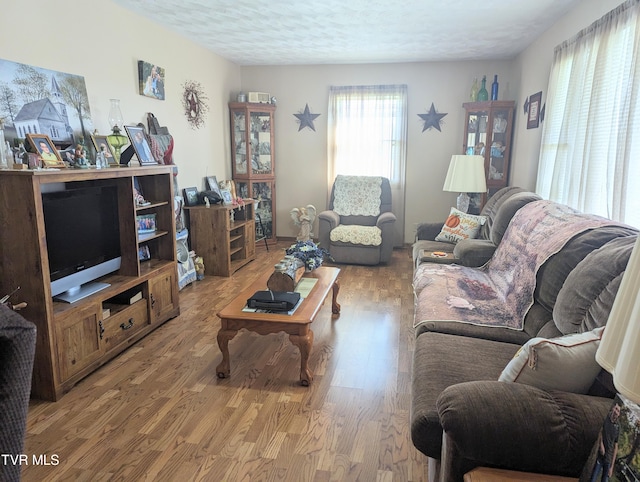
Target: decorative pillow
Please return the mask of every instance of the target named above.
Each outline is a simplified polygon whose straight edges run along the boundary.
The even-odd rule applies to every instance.
[[[537,337],[530,340],[519,350],[500,375],[499,381],[516,382],[531,385],[544,390],[560,390],[575,393],[587,393],[601,369],[595,358],[604,327],[600,327],[592,331],[549,339]]]
[[[449,215],[446,220],[440,233],[436,236],[435,240],[440,241],[449,242],[454,244],[463,239],[476,238],[482,226],[486,221],[486,217],[468,214],[452,207]]]

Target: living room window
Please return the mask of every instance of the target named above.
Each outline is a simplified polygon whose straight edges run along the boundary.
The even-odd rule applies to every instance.
[[[636,0],[624,3],[596,22],[556,48],[550,76],[546,113],[543,129],[536,191],[545,198],[567,204],[582,211],[592,213],[640,227],[640,78],[640,3]]]
[[[393,197],[393,211],[396,216],[396,245],[402,245],[404,234],[404,195],[407,127],[407,85],[369,85],[365,86],[334,86],[330,87],[328,118],[328,186],[332,186],[336,174],[384,176],[390,180]]]

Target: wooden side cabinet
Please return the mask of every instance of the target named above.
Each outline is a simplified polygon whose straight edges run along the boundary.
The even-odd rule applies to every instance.
[[[275,133],[274,117],[276,106],[272,104],[230,102],[229,107],[230,111],[232,156],[232,173],[238,197],[255,199],[255,212],[258,216],[255,227],[256,231],[255,239],[258,243],[264,240],[270,245],[276,242],[276,226],[275,165],[276,160],[274,143]]]
[[[178,297],[175,222],[173,207],[173,170],[171,166],[154,166],[95,170],[63,169],[57,171],[5,170],[0,172],[0,293],[9,293],[19,285],[20,289],[15,299],[28,304],[20,313],[37,326],[37,337],[31,393],[34,398],[56,401],[79,381],[169,319],[180,313]],[[70,303],[53,300],[51,285],[50,257],[45,218],[45,193],[60,191],[64,194],[96,187],[115,192],[113,203],[119,230],[120,269],[95,280],[106,285],[101,290]],[[145,234],[138,234],[137,222],[139,215],[155,219],[155,230]],[[133,304],[114,301],[131,290],[140,294],[140,299]],[[143,193],[149,204],[137,207],[134,201],[134,187]],[[77,229],[81,229],[82,224],[96,217],[87,212],[86,220],[77,219]],[[139,257],[142,249],[146,255],[143,260]]]
[[[245,198],[245,204],[241,206],[235,205],[221,205],[185,207],[189,225],[189,237],[191,249],[203,258],[206,273],[213,275],[228,277],[243,266],[255,258],[255,225],[254,200]]]
[[[486,101],[482,102],[471,102],[462,104],[466,112],[463,145],[463,153],[471,155],[482,155],[485,160],[485,169],[488,192],[483,197],[480,208],[485,203],[486,199],[502,188],[508,185],[509,180],[515,108],[515,101]]]

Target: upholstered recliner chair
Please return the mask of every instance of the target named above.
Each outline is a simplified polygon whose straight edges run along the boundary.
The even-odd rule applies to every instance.
[[[396,218],[392,211],[392,198],[390,184],[387,178],[371,176],[351,176],[337,175],[332,188],[328,210],[319,213],[319,243],[322,248],[327,249],[337,263],[372,265],[388,262],[391,258],[394,241],[394,225]]]

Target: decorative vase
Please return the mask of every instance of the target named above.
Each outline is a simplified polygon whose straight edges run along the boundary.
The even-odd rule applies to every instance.
[[[488,99],[488,92],[486,88],[486,76],[483,76],[481,83],[481,87],[477,95],[477,101],[487,101]]]

